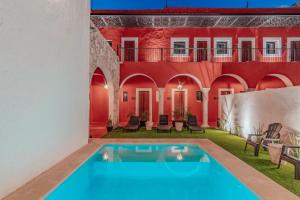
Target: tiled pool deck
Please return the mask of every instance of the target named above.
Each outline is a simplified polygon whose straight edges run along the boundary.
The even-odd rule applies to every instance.
[[[32,180],[5,198],[3,200],[30,200],[41,199],[49,192],[59,184],[67,177],[82,163],[87,159],[104,144],[113,143],[145,143],[149,144],[154,143],[189,143],[198,144],[206,151],[216,159],[234,175],[238,178],[263,199],[266,200],[299,200],[299,198],[295,195],[258,171],[220,147],[207,139],[92,139],[89,144],[74,153],[56,165]]]

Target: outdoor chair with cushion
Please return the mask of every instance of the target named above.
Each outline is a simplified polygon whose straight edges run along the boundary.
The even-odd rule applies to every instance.
[[[248,144],[254,147],[254,155],[257,156],[259,155],[260,146],[262,146],[265,150],[268,148],[268,144],[273,143],[278,143],[280,140],[280,131],[282,127],[283,126],[279,123],[273,123],[271,124],[270,124],[267,131],[260,135],[254,134],[249,134],[245,145],[244,151],[246,151],[247,146]],[[255,139],[255,140],[253,139],[254,137]]]
[[[135,116],[131,116],[129,119],[128,123],[123,129],[123,131],[135,131],[139,130],[140,126],[140,121],[139,117]]]
[[[169,124],[168,115],[160,115],[159,118],[159,122],[157,128],[157,132],[162,131],[169,131],[171,134],[171,126]]]
[[[205,129],[200,127],[198,124],[197,119],[197,117],[193,115],[189,115],[187,121],[187,128],[190,132],[191,134],[194,131],[199,131],[205,133]]]
[[[281,161],[283,160],[292,164],[295,166],[295,179],[300,180],[300,146],[290,145],[283,145],[282,150],[279,161],[278,166],[279,169],[281,165]],[[291,154],[291,151],[295,151],[293,152],[299,155],[297,156],[295,156]]]

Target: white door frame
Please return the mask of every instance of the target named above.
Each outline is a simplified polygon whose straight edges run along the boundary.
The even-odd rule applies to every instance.
[[[242,62],[242,42],[245,41],[250,41],[251,43],[251,48],[252,60],[250,61],[255,61],[256,57],[255,41],[255,37],[239,37],[238,40],[238,58],[239,62]]]
[[[211,53],[211,41],[210,37],[195,37],[194,40],[194,62],[197,62],[197,42],[200,41],[206,41],[207,43],[207,61],[210,61]]]
[[[234,88],[219,88],[218,91],[218,118],[221,119],[222,117],[222,104],[221,99],[220,101],[222,94],[221,96],[222,92],[229,92],[231,92],[229,93],[234,94],[235,90],[234,92]]]
[[[172,120],[174,120],[174,116],[173,115],[175,108],[175,92],[180,91],[184,92],[184,112],[187,113],[188,103],[188,89],[172,89]]]
[[[125,45],[125,41],[134,41],[135,45],[135,53],[134,57],[135,55],[134,61],[137,62],[138,60],[138,37],[122,37],[121,40],[121,63],[125,62],[124,61],[124,57],[125,51],[124,47]]]
[[[149,121],[152,122],[152,88],[136,88],[136,116],[139,116],[139,92],[142,91],[149,92]]]
[[[287,58],[287,62],[291,62],[291,43],[294,41],[300,41],[300,37],[288,37],[287,40],[287,49],[288,53]]]

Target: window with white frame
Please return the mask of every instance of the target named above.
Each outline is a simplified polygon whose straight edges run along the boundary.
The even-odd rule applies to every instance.
[[[187,38],[171,38],[171,55],[174,56],[188,56],[189,50],[189,39]]]
[[[232,38],[214,38],[214,55],[217,57],[224,57],[224,56],[228,57],[232,56]]]
[[[279,37],[267,37],[263,38],[263,54],[265,57],[280,56],[281,56],[281,47],[282,49],[281,38]]]

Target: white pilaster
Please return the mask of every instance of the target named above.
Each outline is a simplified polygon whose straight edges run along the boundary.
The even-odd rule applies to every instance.
[[[202,127],[209,127],[208,122],[208,104],[209,94],[210,88],[203,88],[202,91],[202,95],[203,111],[203,120]]]
[[[158,88],[159,94],[159,113],[160,115],[164,114],[164,90],[166,89],[162,88]]]

